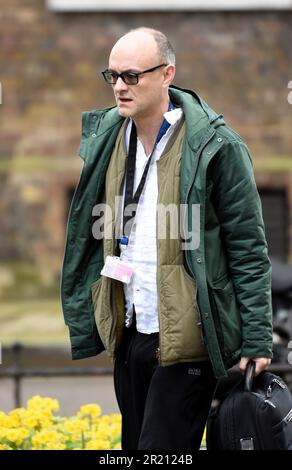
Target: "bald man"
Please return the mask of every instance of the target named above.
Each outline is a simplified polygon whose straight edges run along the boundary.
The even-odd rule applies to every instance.
[[[67,240],[62,273],[62,301],[65,320],[70,330],[73,360],[98,354],[104,350],[113,358],[115,391],[122,416],[122,449],[143,449],[194,450],[199,448],[205,424],[218,378],[226,376],[227,370],[238,362],[242,373],[251,359],[256,363],[256,375],[269,366],[272,354],[271,273],[260,203],[247,145],[194,91],[181,89],[172,85],[175,74],[175,53],[164,33],[148,28],[137,28],[119,39],[110,52],[108,68],[102,73],[105,80],[112,88],[116,102],[116,107],[83,113],[80,153],[84,166],[72,203],[67,230]]]

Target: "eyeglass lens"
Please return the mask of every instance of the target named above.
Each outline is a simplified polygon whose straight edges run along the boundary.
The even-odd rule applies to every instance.
[[[119,76],[120,76],[125,83],[130,85],[133,84],[137,84],[138,82],[138,77],[135,73],[125,72],[118,74],[114,72],[109,71],[105,71],[107,72],[104,72],[104,76],[107,83],[112,84],[116,84],[117,81]]]

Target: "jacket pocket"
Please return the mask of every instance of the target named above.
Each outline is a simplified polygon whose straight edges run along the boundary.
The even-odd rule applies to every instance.
[[[223,349],[223,354],[226,358],[231,353],[233,353],[241,347],[242,338],[241,321],[239,309],[237,303],[232,281],[226,277],[220,279],[212,285],[212,294],[220,327],[221,327],[221,338]]]
[[[201,330],[199,312],[197,301],[197,288],[196,281],[188,274],[183,265],[162,265],[160,268],[159,280],[160,278],[158,293],[159,299],[160,337],[161,359],[165,362],[174,362],[180,360],[202,360],[207,357],[207,352],[201,336]]]

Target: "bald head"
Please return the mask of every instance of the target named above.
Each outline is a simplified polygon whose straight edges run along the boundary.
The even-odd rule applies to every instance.
[[[130,31],[119,39],[114,46],[110,55],[110,61],[122,54],[123,58],[126,54],[131,65],[139,58],[140,58],[143,65],[147,62],[150,67],[154,62],[158,63],[175,64],[175,56],[174,51],[169,41],[165,35],[159,31],[149,28],[142,27]]]
[[[138,67],[142,64],[143,68],[145,64],[150,66],[158,61],[159,57],[157,45],[152,35],[142,32],[130,32],[119,39],[112,49],[110,56],[110,62],[118,60],[123,63],[123,69],[131,69],[134,63]]]
[[[143,27],[129,31],[132,32],[144,32],[147,34],[151,35],[154,39],[157,45],[159,57],[163,63],[175,65],[175,53],[173,48],[169,40],[165,34],[158,30],[154,29]]]

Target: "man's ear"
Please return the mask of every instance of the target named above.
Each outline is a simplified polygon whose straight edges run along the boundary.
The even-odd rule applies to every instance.
[[[171,64],[170,64],[166,66],[164,70],[164,76],[163,87],[165,88],[169,86],[172,82],[174,78],[176,70],[176,69],[175,65]]]

